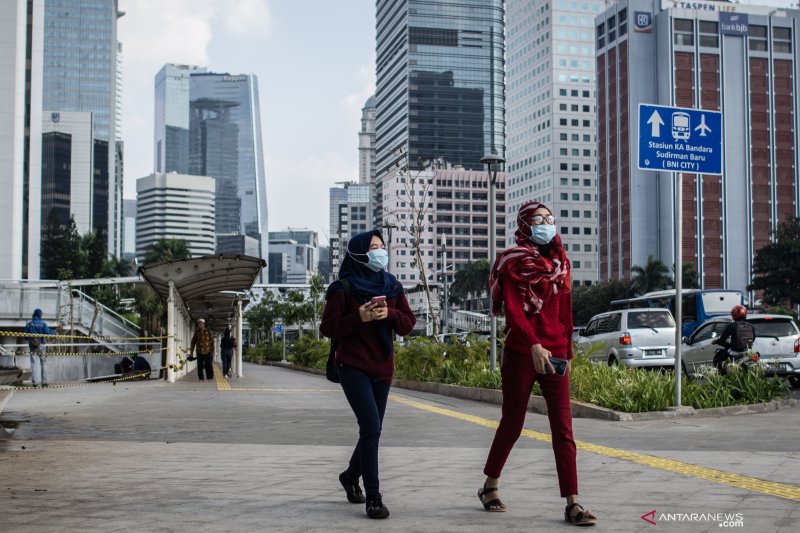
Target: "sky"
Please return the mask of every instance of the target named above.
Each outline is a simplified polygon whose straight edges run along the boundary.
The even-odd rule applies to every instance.
[[[120,9],[126,13],[118,22],[118,37],[123,46],[123,114],[122,133],[125,144],[124,198],[135,198],[136,180],[153,172],[154,76],[166,62],[207,66],[209,71],[236,74],[254,74],[258,77],[270,232],[290,227],[317,230],[321,241],[327,241],[329,219],[328,190],[337,181],[358,180],[358,134],[362,107],[375,88],[374,0],[120,0]]]

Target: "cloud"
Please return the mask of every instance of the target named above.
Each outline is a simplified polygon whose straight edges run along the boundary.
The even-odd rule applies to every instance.
[[[357,113],[360,119],[360,111],[363,107],[367,99],[375,93],[375,68],[374,63],[367,65],[363,65],[354,73],[353,78],[358,86],[358,89],[354,92],[345,96],[342,100],[342,104],[348,113]]]
[[[244,36],[251,33],[263,33],[269,30],[271,19],[271,14],[269,9],[265,0],[229,0],[224,3],[223,12],[224,23],[226,30],[234,34],[240,35]]]

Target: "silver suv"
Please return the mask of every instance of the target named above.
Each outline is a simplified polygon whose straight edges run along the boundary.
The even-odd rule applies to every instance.
[[[750,313],[746,319],[752,325],[756,336],[751,350],[759,354],[759,360],[764,364],[767,375],[787,376],[794,387],[800,383],[800,331],[790,316],[783,315]],[[702,365],[713,366],[713,357],[720,346],[711,343],[720,336],[731,319],[727,317],[715,317],[702,324],[689,338],[685,339],[682,349],[682,361],[685,373],[692,375]]]
[[[605,362],[610,365],[618,364],[630,367],[674,367],[675,323],[669,309],[640,308],[605,312],[592,318],[576,341],[577,347],[589,356],[591,360]]]

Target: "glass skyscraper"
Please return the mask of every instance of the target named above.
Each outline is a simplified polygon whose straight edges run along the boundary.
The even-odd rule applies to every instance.
[[[154,154],[154,171],[158,173],[175,172],[187,175],[189,170],[188,159],[189,150],[190,74],[195,73],[206,73],[206,68],[187,65],[166,64],[157,74],[155,79]]]
[[[109,152],[107,156],[109,189],[108,194],[107,232],[109,252],[118,256],[120,251],[122,182],[121,175],[121,162],[117,153],[118,110],[117,101],[118,63],[117,20],[122,14],[118,9],[118,0],[46,0],[44,14],[43,89],[42,108],[56,112],[61,111],[92,112],[95,138],[104,142],[95,147]]]
[[[481,158],[490,151],[505,156],[504,86],[504,0],[378,0],[376,17],[377,49],[377,103],[376,126],[377,176],[383,175],[399,161],[413,169],[421,168],[420,160],[444,159],[448,163],[470,169],[482,169]]]
[[[258,240],[261,256],[266,259],[268,242],[266,182],[263,157],[257,77],[253,75],[235,75],[211,73],[192,73],[190,78],[188,162],[188,174],[214,177],[216,184],[216,235],[245,235]]]

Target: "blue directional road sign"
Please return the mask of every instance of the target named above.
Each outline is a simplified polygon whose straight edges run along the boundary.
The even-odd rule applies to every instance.
[[[275,324],[273,327],[273,332],[277,334],[282,334],[284,330],[284,325],[282,324]]]
[[[704,174],[722,174],[721,112],[644,104],[639,104],[639,144],[638,168],[644,170],[682,172]]]

